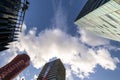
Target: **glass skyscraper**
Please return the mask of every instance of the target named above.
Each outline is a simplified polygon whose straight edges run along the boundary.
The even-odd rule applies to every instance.
[[[12,42],[17,40],[16,37],[17,39],[18,32],[22,31],[21,30],[22,25],[24,18],[25,12],[28,7],[29,2],[26,0],[0,0],[0,51],[2,51],[8,49],[6,46],[10,43],[8,42]]]
[[[75,23],[76,24],[85,29],[97,35],[102,37],[107,38],[118,41],[120,41],[120,0],[88,0],[83,8],[80,13],[78,17],[76,18]]]
[[[65,68],[63,64],[60,59],[58,59],[56,60],[45,64],[45,65],[39,75],[37,80],[65,80],[65,76],[66,72],[65,74]]]

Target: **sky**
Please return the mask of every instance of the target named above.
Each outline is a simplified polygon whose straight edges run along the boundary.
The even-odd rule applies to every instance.
[[[31,59],[30,66],[24,70],[21,74],[16,77],[15,80],[23,80],[21,79],[30,80],[36,80],[36,79],[45,63],[53,60],[59,58],[62,60],[66,69],[66,80],[119,80],[120,76],[119,77],[120,71],[120,42],[118,42],[103,38],[97,36],[80,28],[81,27],[76,25],[75,26],[74,21],[77,16],[82,8],[84,3],[85,3],[85,0],[38,0],[32,1],[34,0],[28,0],[30,1],[30,5],[25,17],[24,23],[22,28],[22,32],[20,34],[17,42],[12,43],[11,42],[10,49],[2,52],[0,52],[0,67],[4,66],[6,64],[11,60],[18,54],[22,54],[25,53],[29,55]]]

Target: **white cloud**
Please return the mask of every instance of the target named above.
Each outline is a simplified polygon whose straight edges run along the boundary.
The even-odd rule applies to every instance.
[[[71,69],[70,68],[66,68],[66,80],[74,80]]]
[[[33,79],[31,80],[35,80],[39,77],[35,74]]]
[[[82,43],[79,37],[74,37],[64,32],[59,29],[48,29],[39,33],[37,37],[35,34],[36,34],[36,30],[37,29],[33,28],[26,34],[24,34],[24,31],[20,36],[21,41],[20,43],[22,46],[26,51],[31,58],[32,63],[35,68],[41,68],[45,63],[49,61],[49,59],[53,58],[54,57],[60,58],[63,62],[65,64],[69,64],[71,67],[71,71],[67,71],[69,75],[74,74],[76,74],[78,77],[83,78],[87,77],[91,74],[89,73],[95,73],[94,69],[95,69],[97,65],[99,65],[105,69],[114,70],[115,70],[117,66],[115,65],[119,62],[118,58],[114,57],[111,57],[111,56],[108,50],[104,48],[99,48],[95,50],[91,48],[89,48]],[[102,42],[98,45],[96,42],[97,46],[98,46],[104,43]],[[66,69],[69,70],[70,70],[70,69]]]
[[[26,80],[25,77],[26,76],[18,76],[13,80]]]
[[[60,3],[58,9],[53,9],[56,10],[55,18],[53,20],[52,29],[46,29],[46,30],[39,33],[37,33],[38,35],[36,36],[36,32],[37,28],[34,28],[27,32],[29,33],[25,34],[26,26],[27,25],[23,25],[23,31],[20,35],[20,42],[15,45],[13,50],[11,49],[7,52],[12,54],[12,57],[17,54],[17,52],[23,51],[25,50],[30,57],[31,59],[32,64],[36,69],[40,68],[47,62],[52,58],[55,57],[59,58],[64,62],[62,63],[67,64],[71,66],[70,68],[66,67],[67,73],[67,80],[73,80],[73,75],[71,74],[75,74],[82,79],[86,78],[84,77],[89,77],[90,73],[95,73],[94,69],[99,65],[103,68],[105,69],[114,70],[117,68],[117,65],[116,65],[119,61],[119,59],[115,57],[111,57],[111,56],[108,50],[103,47],[104,48],[99,48],[100,45],[110,45],[109,41],[105,39],[97,37],[83,30],[80,30],[79,34],[80,32],[81,37],[74,37],[66,33],[65,31],[67,27],[67,19],[65,15],[64,15],[65,13],[62,8],[61,4]],[[98,46],[98,49],[88,48],[85,44],[92,46]],[[21,80],[19,76],[17,80]],[[36,74],[34,77],[36,78]],[[10,57],[11,59],[11,56]]]
[[[70,68],[66,67],[67,72],[67,79],[68,80],[73,80],[73,75],[71,74],[75,74],[82,79],[86,78],[84,77],[89,77],[90,73],[95,73],[94,69],[95,69],[97,65],[99,65],[105,69],[114,70],[116,69],[117,65],[115,65],[119,62],[118,58],[114,57],[111,57],[111,56],[108,50],[103,47],[104,48],[100,48],[99,46],[102,45],[107,46],[105,45],[110,45],[109,40],[104,39],[93,35],[83,30],[79,30],[81,37],[74,37],[70,35],[65,32],[68,27],[67,26],[67,18],[65,12],[62,7],[62,3],[60,2],[61,3],[57,6],[57,10],[55,7],[54,10],[56,10],[54,19],[51,21],[53,21],[51,27],[52,25],[52,29],[47,29],[39,33],[37,33],[38,35],[36,36],[36,28],[31,29],[26,35],[25,33],[26,27],[24,24],[23,29],[24,29],[22,34],[20,36],[20,42],[21,46],[18,46],[18,49],[22,50],[26,49],[25,50],[30,57],[32,62],[32,64],[36,69],[40,68],[47,62],[52,58],[55,57],[59,58],[64,62],[62,63],[67,64],[71,66]],[[97,47],[98,45],[98,49],[88,48],[85,44],[95,47],[96,45]],[[69,76],[71,76],[71,79],[69,78],[68,77]],[[57,5],[53,5],[54,7]]]
[[[98,64],[100,64],[103,68],[113,70],[117,67],[115,64],[116,63],[120,62],[119,61],[118,58],[112,58],[109,52],[107,51],[109,50],[103,49],[99,49],[97,52],[97,58],[96,56]],[[106,61],[106,59],[107,59],[107,60]],[[114,63],[113,64],[113,62],[114,62]]]
[[[81,58],[80,56],[76,56],[72,59],[74,60],[71,60],[71,64],[70,62],[72,70],[76,73],[75,74],[82,78],[88,77],[90,74],[88,73],[95,73],[94,69],[95,69],[97,65],[99,65],[105,69],[114,70],[115,70],[117,66],[116,67],[116,62],[117,64],[119,62],[118,58],[114,57],[115,58],[112,58],[109,52],[107,51],[109,50],[104,49],[92,50],[94,49],[89,49],[87,52],[82,55],[81,54]]]
[[[0,61],[0,67],[4,66],[6,64],[12,60],[17,54],[17,49],[15,44],[17,44],[15,42],[9,45],[9,47],[11,48],[5,51],[0,52],[0,59],[1,63]]]
[[[35,74],[33,78],[33,79],[30,80],[37,80],[38,76]]]
[[[84,43],[85,43],[91,46],[95,46],[106,45],[110,44],[110,41],[108,39],[102,38],[91,33],[81,28],[82,29],[78,28],[79,30],[80,35],[81,34],[80,40]]]
[[[79,44],[79,40],[76,38],[69,35],[68,35],[60,30],[59,29],[56,29],[52,30],[46,30],[43,32],[42,32],[37,36],[35,36],[34,29],[32,33],[32,29],[27,35],[21,34],[21,37],[22,41],[21,39],[22,48],[23,46],[28,53],[29,54],[31,54],[31,59],[34,63],[35,65],[37,61],[39,61],[40,57],[39,59],[38,56],[41,56],[41,60],[40,61],[42,60],[41,64],[40,62],[37,63],[36,68],[38,65],[38,69],[40,65],[41,66],[47,61],[51,58],[54,57],[58,57],[59,55],[63,58],[64,58],[66,57],[66,61],[66,63],[71,56],[72,59],[72,56],[78,52],[79,52],[79,48],[84,47],[82,44]],[[84,48],[83,50],[80,50],[84,52]],[[69,56],[70,57],[67,57],[65,56]],[[70,43],[71,41],[71,45]],[[68,54],[65,54],[66,53]],[[71,54],[72,53],[74,54]],[[71,55],[68,55],[69,54]]]

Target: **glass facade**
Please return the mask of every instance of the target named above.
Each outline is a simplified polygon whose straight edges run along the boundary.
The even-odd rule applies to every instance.
[[[76,19],[75,21],[76,21],[80,18],[84,16],[90,12],[96,9],[105,3],[111,0],[87,0],[86,3],[83,8],[80,12],[80,13]]]
[[[9,48],[5,47],[10,42],[16,41],[16,40],[18,33],[19,31],[20,33],[21,29],[23,23],[25,12],[27,8],[29,3],[28,2],[27,0],[0,0],[0,51],[2,51],[7,49]]]
[[[37,79],[38,80],[65,80],[65,68],[63,64],[60,59],[57,59],[57,60],[50,62],[46,64],[45,65],[39,75]]]
[[[111,0],[109,1],[100,7],[91,12],[78,20],[75,22],[78,26],[79,25],[85,29],[92,32],[97,35],[107,38],[118,41],[120,41],[120,4],[114,0]]]

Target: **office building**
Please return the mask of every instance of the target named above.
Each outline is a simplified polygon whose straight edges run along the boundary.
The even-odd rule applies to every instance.
[[[76,24],[82,28],[83,28],[99,36],[110,39],[118,41],[120,41],[120,0],[88,0],[81,11],[80,12],[80,13],[77,18],[76,17],[75,24]]]
[[[30,63],[30,59],[28,55],[26,54],[20,54],[22,55],[17,55],[13,60],[1,68],[0,69],[0,80],[13,80],[13,78],[14,78],[27,67],[28,67]]]
[[[0,51],[2,51],[8,49],[6,46],[10,44],[9,43],[17,40],[17,36],[21,30],[21,29],[23,22],[25,14],[26,9],[28,8],[29,2],[26,0],[0,0]]]
[[[60,59],[58,59],[56,60],[45,64],[45,65],[39,75],[37,80],[65,80],[65,76],[66,72],[65,74],[65,68],[63,64]]]

